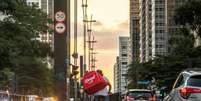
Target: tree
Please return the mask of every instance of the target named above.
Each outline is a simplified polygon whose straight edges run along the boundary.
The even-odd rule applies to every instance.
[[[131,88],[136,87],[134,88],[138,87],[137,82],[139,79],[139,72],[142,67],[142,65],[138,62],[133,62],[132,64],[128,65],[129,70],[128,68],[127,73],[127,79],[129,80],[128,84],[128,88]]]
[[[8,87],[10,82],[11,79],[12,81],[14,74],[15,73],[8,68],[4,68],[4,69],[0,71],[0,77],[1,81],[0,82],[0,86],[1,88],[4,87]],[[9,88],[5,88],[7,89]]]
[[[183,6],[179,7],[176,11],[176,13],[174,17],[176,23],[180,25],[186,26],[187,29],[188,27],[191,31],[195,32],[198,36],[201,36],[201,1],[199,0],[188,0]],[[196,36],[195,37],[196,39]]]
[[[53,75],[52,70],[46,67],[46,64],[42,63],[42,61],[40,59],[28,57],[21,57],[21,58],[14,61],[16,66],[15,71],[14,69],[17,81],[17,86],[18,92],[22,92],[23,89],[25,91],[22,93],[29,94],[36,94],[44,96],[50,95],[53,91]],[[50,88],[52,89],[49,89]]]
[[[48,44],[39,42],[35,39],[39,36],[39,34],[45,33],[50,30],[48,26],[47,26],[50,20],[48,19],[46,14],[44,13],[39,9],[34,6],[27,6],[25,0],[1,0],[0,3],[0,11],[4,13],[4,14],[8,16],[1,21],[0,22],[0,72],[2,72],[2,74],[6,74],[3,72],[8,69],[15,75],[17,84],[17,87],[24,87],[25,91],[32,90],[33,88],[38,90],[39,88],[43,94],[47,94],[52,92],[50,88],[54,88],[52,86],[53,71],[52,70],[47,68],[47,65],[43,63],[42,59],[46,57],[49,54],[51,54],[51,49]],[[4,76],[5,77],[4,81],[9,81],[9,78]]]

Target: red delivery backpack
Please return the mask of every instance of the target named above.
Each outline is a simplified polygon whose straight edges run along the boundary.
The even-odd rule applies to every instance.
[[[95,71],[90,71],[88,72],[84,75],[84,76],[81,81],[83,85],[84,89],[84,91],[88,94],[93,94],[99,91],[100,90],[104,89],[108,84],[108,81],[105,80],[103,76],[102,76],[98,73]]]

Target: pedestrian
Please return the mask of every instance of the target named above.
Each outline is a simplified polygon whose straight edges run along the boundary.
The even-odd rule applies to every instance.
[[[106,79],[108,78],[104,76],[102,72],[102,70],[97,70],[97,74],[98,72],[102,77],[103,75],[103,77],[107,83],[107,86],[103,89],[99,91],[94,94],[94,101],[109,101],[109,95],[111,92],[111,85],[108,79]]]

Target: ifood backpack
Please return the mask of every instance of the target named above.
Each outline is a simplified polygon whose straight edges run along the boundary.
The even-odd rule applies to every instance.
[[[98,73],[95,71],[89,71],[89,72],[85,74],[82,80],[83,88],[84,86],[84,91],[88,94],[93,94],[99,91],[100,90],[104,89],[108,84],[108,81],[105,80],[103,76],[102,76]]]

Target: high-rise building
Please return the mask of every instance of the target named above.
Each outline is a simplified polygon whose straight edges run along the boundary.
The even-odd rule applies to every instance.
[[[139,0],[139,5],[140,5],[139,9],[140,13],[139,12],[140,20],[139,19],[140,27],[140,56],[139,54],[140,58],[140,62],[146,61],[151,59],[152,50],[151,46],[152,42],[152,30],[151,32],[152,26],[151,27],[152,19],[152,14],[151,16],[152,9],[151,4],[151,0]]]
[[[113,69],[114,75],[114,93],[116,93],[120,92],[120,80],[121,76],[120,73],[121,69],[120,71],[119,61],[119,57],[116,58],[116,63],[114,65],[114,71]]]
[[[117,59],[117,63],[116,67],[117,65],[116,69],[117,67],[116,71],[117,69],[117,74],[115,74],[115,77],[118,77],[114,79],[118,81],[114,81],[116,82],[117,90],[119,92],[124,92],[126,91],[127,83],[126,77],[128,66],[128,54],[129,46],[128,48],[129,44],[128,46],[129,41],[129,37],[119,37],[119,58]]]
[[[27,0],[27,2],[26,0],[27,4],[31,6],[34,5],[38,7],[40,9],[45,13],[49,16],[48,17],[53,19],[54,13],[54,0]],[[48,32],[46,33],[41,33],[39,38],[36,38],[42,42],[49,43],[50,43],[51,47],[53,44],[53,35]],[[51,26],[50,24],[49,26]]]
[[[138,61],[139,59],[140,41],[139,43],[140,39],[140,32],[139,28],[140,30],[139,19],[139,0],[130,0],[130,47],[131,45],[130,49],[131,47],[130,52],[130,56],[129,60],[130,62],[134,61]]]
[[[171,47],[169,46],[168,41],[172,36],[177,35],[174,33],[177,33],[181,27],[175,24],[173,19],[174,13],[176,8],[183,4],[185,0],[139,0],[139,16],[140,36],[139,40],[140,39],[139,43],[140,49],[139,58],[140,56],[140,62],[146,62],[154,58],[154,57],[167,55],[169,52]]]

